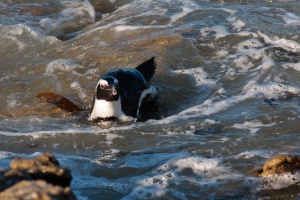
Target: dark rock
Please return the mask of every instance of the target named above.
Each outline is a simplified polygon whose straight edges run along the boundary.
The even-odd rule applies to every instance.
[[[38,180],[34,181],[22,181],[0,193],[0,199],[3,200],[76,200],[76,198],[70,188],[70,187],[63,188],[63,187],[53,185],[46,182],[42,180]]]
[[[278,155],[267,160],[264,165],[263,168],[258,171],[258,175],[261,176],[266,176],[270,174],[281,174],[285,173],[292,172],[292,173],[298,170],[300,170],[300,158],[299,156],[279,155]]]
[[[90,0],[90,2],[93,6],[96,12],[104,13],[108,13],[112,12],[117,9],[116,8],[109,0]]]
[[[28,199],[32,200],[39,199],[43,200],[44,199],[50,200],[53,199],[76,199],[69,187],[72,179],[70,172],[66,169],[59,167],[59,163],[54,156],[50,153],[46,153],[41,155],[34,159],[14,158],[10,165],[10,169],[6,170],[0,170],[0,199]]]
[[[67,112],[73,112],[82,111],[83,109],[82,107],[74,103],[68,99],[58,94],[49,92],[45,92],[37,95],[38,98],[42,100],[47,101],[47,102],[55,105],[63,110]]]
[[[34,180],[41,179],[46,181],[55,185],[59,185],[64,187],[69,186],[72,179],[72,177],[69,171],[65,169],[59,167],[59,163],[53,155],[49,153],[46,153],[34,159],[27,159],[17,158],[13,159],[10,165],[10,169],[5,173],[5,177],[9,179],[12,184],[21,180]]]

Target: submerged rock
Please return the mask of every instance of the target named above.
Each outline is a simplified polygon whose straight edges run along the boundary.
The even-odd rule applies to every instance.
[[[272,174],[281,174],[290,172],[294,172],[298,170],[300,170],[300,157],[298,156],[281,155],[277,155],[277,156],[271,158],[266,161],[263,167],[263,168],[258,171],[258,175],[263,177]]]
[[[45,199],[49,200],[54,199],[76,199],[69,187],[72,179],[70,172],[66,169],[59,167],[59,163],[54,156],[50,153],[46,153],[41,155],[34,159],[29,159],[17,158],[13,159],[10,165],[10,169],[6,170],[0,170],[0,200],[11,199],[24,199],[33,200],[37,199],[41,200]]]

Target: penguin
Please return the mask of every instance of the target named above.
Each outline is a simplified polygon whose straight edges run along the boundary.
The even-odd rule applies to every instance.
[[[150,82],[156,70],[156,66],[155,57],[153,57],[132,69],[119,69],[110,71],[103,75],[97,83],[95,89],[95,93],[90,113],[89,120],[108,120],[117,119],[123,121],[130,121],[135,120],[144,121],[140,110],[146,110],[145,107],[156,101],[158,93],[157,89]]]

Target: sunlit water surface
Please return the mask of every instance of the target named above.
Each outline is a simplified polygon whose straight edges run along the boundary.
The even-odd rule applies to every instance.
[[[287,0],[259,1],[178,0],[168,1],[157,0],[105,1],[104,10],[95,9],[87,0],[66,1],[36,0],[23,1],[12,0],[0,2],[0,108],[0,167],[7,168],[13,156],[33,157],[43,152],[53,152],[62,166],[71,169],[73,175],[72,188],[79,199],[275,199],[299,199],[300,173],[264,178],[257,177],[257,171],[269,157],[279,154],[299,154],[299,133],[300,53],[300,2]],[[90,109],[95,85],[102,74],[112,69],[134,67],[153,56],[157,59],[157,70],[152,82],[160,92],[159,103],[163,111],[159,120],[149,120],[145,122],[110,122],[95,124],[87,120],[88,110],[73,116],[37,99],[36,95],[42,92],[56,92]]]

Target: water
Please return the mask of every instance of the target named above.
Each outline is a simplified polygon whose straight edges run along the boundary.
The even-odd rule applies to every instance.
[[[279,154],[299,154],[299,101],[300,85],[298,80],[300,71],[300,2],[288,0],[258,1],[234,0],[186,0],[162,1],[158,0],[104,1],[105,5],[101,9],[93,4],[97,10],[86,0],[69,1],[65,0],[31,0],[25,1],[12,0],[0,2],[0,86],[1,92],[0,111],[0,167],[6,168],[14,156],[30,157],[49,151],[55,154],[62,166],[70,168],[73,175],[72,188],[79,199],[275,199],[299,199],[299,173],[261,178],[256,176],[256,172],[269,157]],[[156,57],[158,68],[152,83],[161,91],[159,102],[163,110],[162,119],[143,122],[93,124],[86,119],[88,111],[72,116],[38,99],[36,95],[42,92],[56,92],[90,109],[95,84],[101,75],[109,70],[124,67],[131,68],[152,57]]]

